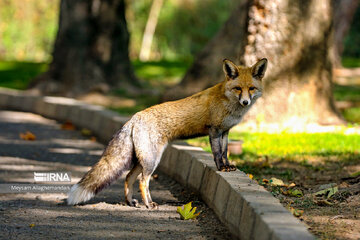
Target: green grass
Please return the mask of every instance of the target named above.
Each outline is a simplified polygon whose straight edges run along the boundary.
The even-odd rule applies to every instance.
[[[266,176],[275,176],[281,178],[286,181],[292,180],[298,173],[297,169],[302,168],[306,168],[311,172],[315,172],[326,169],[329,163],[333,167],[334,163],[337,168],[342,168],[344,165],[353,164],[359,161],[360,157],[360,135],[356,134],[347,135],[340,133],[284,133],[278,134],[266,133],[232,132],[229,136],[230,139],[239,140],[243,140],[243,153],[240,155],[230,155],[230,160],[234,161],[239,169],[247,173],[253,174],[256,179],[261,179]],[[207,137],[192,139],[187,142],[191,144],[202,147],[205,151],[212,152]],[[265,158],[267,162],[264,166]]]
[[[348,101],[358,103],[360,103],[360,86],[358,85],[340,85],[336,84],[335,86],[334,84],[334,97],[336,101]],[[355,123],[360,123],[360,107],[352,107],[350,108],[344,109],[343,108],[342,113],[344,117],[348,122]]]
[[[47,70],[47,63],[22,62],[18,62],[0,61],[0,86],[9,88],[18,89],[22,90],[27,88],[28,85],[32,79],[41,73]]]
[[[360,136],[355,134],[351,135],[346,135],[339,133],[283,133],[279,134],[261,133],[234,133],[229,136],[235,139],[243,139],[245,152],[248,152],[252,154],[274,156],[282,156],[305,155],[319,156],[340,155],[346,153],[352,153],[360,149]]]
[[[349,122],[356,123],[360,123],[360,107],[352,107],[354,108],[349,108],[344,110],[343,113],[344,118]]]
[[[359,58],[355,58],[343,57],[342,60],[342,65],[346,68],[355,68],[360,67],[360,60]]]
[[[334,96],[335,100],[340,101],[359,101],[360,103],[360,86],[358,85],[340,85],[336,84],[335,86],[334,84]]]
[[[133,64],[136,75],[145,82],[145,84],[155,85],[174,82],[180,80],[188,68],[191,64],[191,60],[163,60],[159,61],[153,61],[147,62],[133,61]],[[25,62],[7,61],[0,61],[0,86],[17,89],[25,89],[34,77],[47,70],[48,64],[46,63]]]
[[[191,60],[166,60],[156,61],[142,62],[137,60],[132,62],[134,67],[136,75],[140,78],[146,81],[153,83],[155,82],[160,83],[169,83],[180,80],[187,70],[191,64]]]
[[[353,153],[360,150],[360,135],[357,134],[347,135],[340,133],[283,133],[279,134],[269,133],[251,133],[243,132],[239,133],[235,132],[230,134],[229,137],[231,139],[244,141],[243,148],[243,154],[257,157],[258,156],[282,157],[301,156],[329,156]],[[204,146],[207,151],[210,151],[210,147],[208,144],[208,138],[200,138],[189,140],[189,143]]]

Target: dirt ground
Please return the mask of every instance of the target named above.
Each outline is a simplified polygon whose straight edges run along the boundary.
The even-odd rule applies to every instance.
[[[87,204],[80,206],[66,206],[63,201],[67,196],[63,193],[44,193],[0,194],[0,239],[164,239],[231,239],[232,237],[218,220],[212,211],[193,193],[183,188],[174,181],[159,173],[157,178],[152,180],[150,184],[151,193],[155,202],[159,203],[159,209],[150,211],[142,203],[140,208],[135,208],[125,205],[123,191],[123,183],[122,178],[99,194]],[[61,125],[55,121],[46,119],[30,113],[0,111],[0,183],[34,183],[33,171],[42,171],[71,172],[72,183],[76,183],[89,168],[93,164],[97,161],[104,147],[102,144],[81,135],[79,131],[61,129]],[[176,208],[191,201],[202,212],[196,220],[182,221],[176,212]],[[19,134],[29,131],[35,135],[36,139],[32,141],[20,139]],[[134,196],[140,200],[140,194],[136,192]]]
[[[257,173],[253,177],[283,203],[284,207],[296,211],[294,215],[298,215],[299,219],[303,221],[310,227],[310,231],[318,237],[322,239],[337,239],[356,240],[360,239],[360,176],[354,177],[349,177],[349,172],[355,172],[360,170],[360,162],[357,156],[346,162],[340,162],[335,159],[325,161],[321,161],[318,157],[304,164],[298,164],[296,161],[290,162],[272,159],[266,166],[261,167],[259,163],[252,163],[257,169]],[[329,197],[325,195],[316,195],[316,193],[323,189],[329,188],[331,183],[338,190],[333,196]],[[284,184],[287,185],[294,183],[295,187],[289,188],[288,186],[272,186],[268,181],[273,177],[279,179],[283,179]],[[290,171],[297,177],[287,180],[283,175]],[[302,196],[293,196],[288,192],[293,192],[298,189],[302,192]]]

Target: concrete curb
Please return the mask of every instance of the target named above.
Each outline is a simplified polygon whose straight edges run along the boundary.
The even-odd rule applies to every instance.
[[[225,173],[217,171],[211,154],[205,152],[200,148],[191,146],[183,142],[174,142],[167,147],[163,154],[159,169],[183,185],[192,189],[199,193],[208,206],[212,208],[223,223],[227,225],[232,234],[240,239],[279,240],[285,240],[316,239],[308,232],[307,227],[282,206],[280,202],[262,187],[250,179],[242,172],[238,170],[230,173]],[[89,129],[103,141],[108,142],[112,136],[130,118],[121,116],[100,106],[89,105],[73,99],[58,97],[41,97],[28,95],[24,92],[4,88],[0,88],[0,109],[5,109],[32,112],[54,119],[62,121],[70,120],[75,125]]]

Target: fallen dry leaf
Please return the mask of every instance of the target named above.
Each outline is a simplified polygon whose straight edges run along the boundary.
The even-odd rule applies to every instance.
[[[24,140],[31,141],[35,140],[36,138],[36,136],[32,133],[30,131],[26,131],[26,133],[20,133],[20,138]]]
[[[177,212],[180,214],[181,218],[181,219],[185,220],[192,219],[196,218],[201,212],[195,213],[196,209],[197,209],[196,207],[192,208],[192,202],[190,202],[187,204],[177,208]]]
[[[301,197],[303,196],[303,192],[301,190],[297,189],[290,189],[286,191],[283,191],[281,188],[281,192],[285,195],[287,195],[295,197]]]
[[[305,212],[302,210],[296,209],[292,207],[288,207],[288,209],[295,217],[299,217],[303,215],[302,214]]]
[[[284,186],[284,182],[280,179],[278,179],[274,177],[272,177],[269,182],[270,182],[270,185],[273,186]]]
[[[29,224],[30,229],[31,228],[35,226],[35,224]]]
[[[296,186],[296,184],[294,183],[292,183],[288,185],[287,188],[292,188]]]
[[[61,125],[61,129],[66,130],[75,130],[75,126],[69,121],[67,121]]]
[[[338,187],[336,186],[337,187],[332,187],[319,191],[313,194],[316,196],[325,195],[327,199],[328,199],[336,193],[338,192]]]
[[[253,179],[253,175],[251,174],[247,174],[247,176],[251,179]]]
[[[81,129],[81,134],[84,136],[91,136],[92,134],[91,130],[84,128]]]

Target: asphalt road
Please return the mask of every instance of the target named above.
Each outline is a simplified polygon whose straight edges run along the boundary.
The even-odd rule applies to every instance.
[[[148,210],[142,203],[140,208],[134,208],[126,205],[123,193],[123,178],[118,181],[100,193],[87,204],[80,206],[68,206],[64,205],[65,193],[0,193],[0,239],[231,239],[231,236],[218,220],[212,211],[198,198],[196,194],[183,188],[178,184],[164,175],[158,174],[157,178],[151,180],[150,187],[153,198],[159,205],[159,210]],[[103,145],[84,136],[78,130],[63,130],[60,123],[29,113],[6,111],[0,111],[0,184],[8,183],[19,184],[34,184],[34,172],[64,172],[71,173],[72,184],[76,183],[83,175],[99,158],[103,150]],[[193,205],[202,211],[198,219],[185,221],[180,219],[175,208],[193,200]],[[34,141],[20,139],[20,134],[27,131],[33,133],[36,137]],[[134,196],[140,200],[140,195],[137,191]]]

